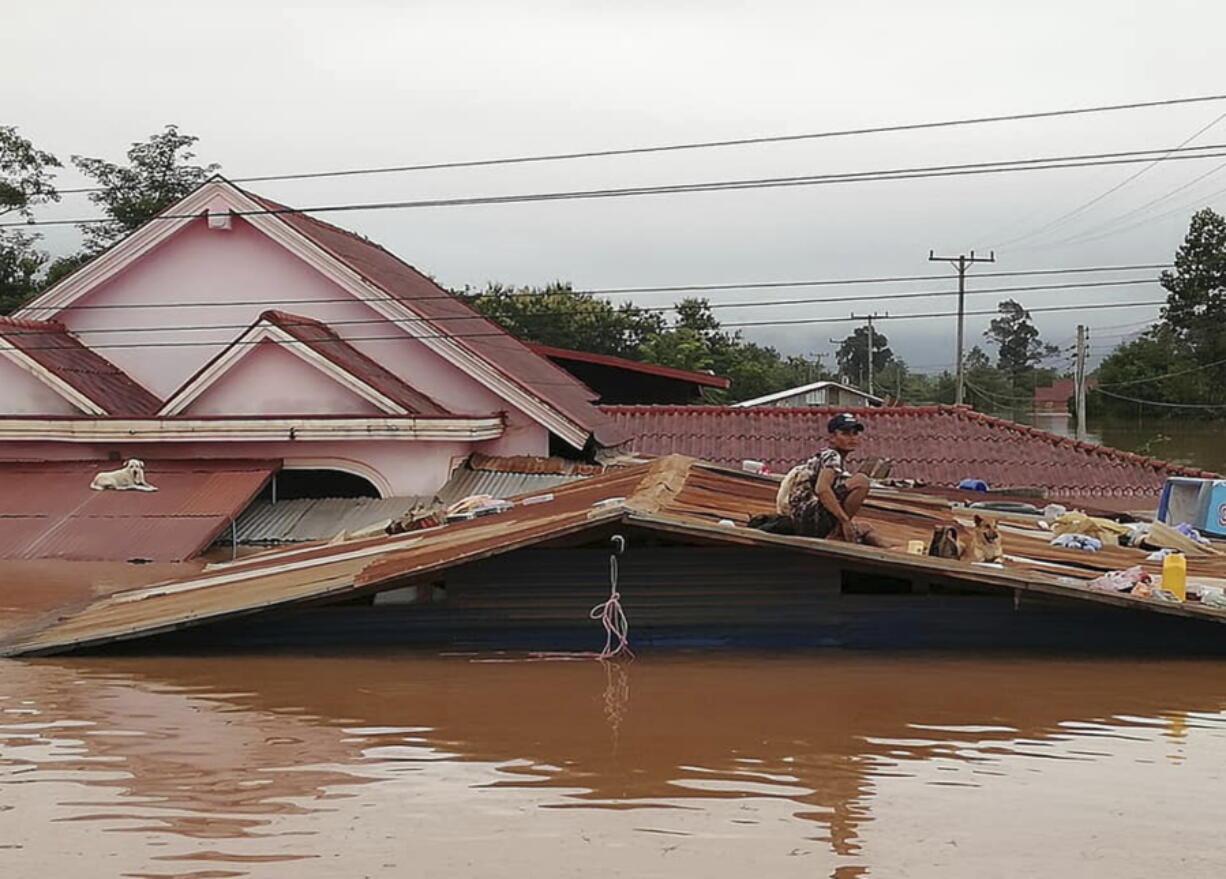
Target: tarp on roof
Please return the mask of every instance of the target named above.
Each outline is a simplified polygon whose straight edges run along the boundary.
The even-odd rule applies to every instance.
[[[182,561],[201,553],[233,521],[260,491],[280,465],[279,461],[151,461],[146,461],[146,479],[159,491],[93,491],[89,486],[96,473],[121,467],[120,461],[93,461],[0,463],[0,558],[123,561],[136,559],[163,562]]]

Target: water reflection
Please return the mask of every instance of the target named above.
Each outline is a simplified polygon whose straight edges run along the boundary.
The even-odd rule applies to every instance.
[[[1088,820],[1085,797],[1114,797],[1113,810],[1189,828],[1198,820],[1192,802],[1215,795],[1226,751],[1226,675],[1213,663],[851,656],[829,652],[811,655],[652,656],[624,666],[551,658],[396,655],[325,657],[100,658],[0,664],[0,842],[2,874],[168,876],[401,875],[409,866],[444,875],[487,875],[491,870],[544,876],[625,870],[655,874],[888,875],[942,863],[942,875],[985,875],[928,842],[947,835],[965,850],[994,839],[998,852],[1019,842],[1001,830]],[[1132,875],[1138,834],[1104,821],[1094,832],[1120,846],[1113,875]],[[1181,801],[1133,801],[1150,781],[1181,786]],[[1197,843],[1207,856],[1226,854],[1214,821]],[[998,801],[1014,804],[1002,822],[982,820]]]

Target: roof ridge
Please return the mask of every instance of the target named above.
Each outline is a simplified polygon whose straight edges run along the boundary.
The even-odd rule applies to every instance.
[[[44,332],[56,332],[69,333],[66,327],[62,322],[51,320],[39,320],[19,318],[8,316],[0,316],[0,326],[11,326],[22,329],[26,329]]]

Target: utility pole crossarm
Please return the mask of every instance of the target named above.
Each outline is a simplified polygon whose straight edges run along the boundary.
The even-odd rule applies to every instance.
[[[938,256],[931,249],[928,258],[930,262],[948,261],[958,273],[957,337],[956,388],[955,405],[963,405],[965,380],[964,371],[964,324],[965,280],[968,267],[976,263],[990,263],[995,262],[994,250],[986,257],[977,256],[973,249],[968,255],[964,254],[954,257]]]
[[[868,332],[867,339],[867,391],[870,395],[874,395],[874,366],[873,362],[875,349],[875,336],[873,324],[874,320],[881,317],[888,317],[888,312],[884,313],[875,312],[865,315],[851,314],[852,319],[863,319],[867,321]]]

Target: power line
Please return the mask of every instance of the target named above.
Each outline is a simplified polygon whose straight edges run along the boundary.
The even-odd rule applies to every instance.
[[[811,297],[771,300],[749,300],[707,303],[710,310],[738,308],[785,306],[934,298],[958,295],[956,291],[912,291],[853,296]],[[284,305],[315,305],[326,302],[376,302],[397,300],[340,297],[327,299],[259,300],[198,302],[118,303],[104,305],[80,306],[81,309],[163,309]],[[967,291],[967,295],[979,295],[1021,292],[1046,292],[1079,289],[1130,286],[1157,283],[1154,278],[1046,285],[1016,285]],[[521,319],[572,317],[584,313],[580,308],[546,312],[529,312],[516,316]],[[435,322],[489,318],[487,314],[479,311],[473,314],[447,315],[429,319]],[[677,309],[675,304],[664,306],[634,306],[638,311],[648,313],[666,313]],[[103,327],[90,332],[156,331],[160,327],[128,328]],[[410,303],[426,301],[455,301],[451,295],[414,297],[405,301]],[[328,323],[335,326],[386,322],[381,319],[340,320]],[[191,329],[242,329],[248,325],[200,325]],[[545,298],[538,294],[530,294],[527,298]],[[8,334],[21,335],[24,331],[14,330]],[[24,334],[35,334],[42,330],[29,330]],[[78,306],[67,306],[75,311]]]
[[[1147,400],[1122,395],[1103,390],[1099,387],[1093,387],[1089,389],[1106,396],[1125,401],[1164,408],[1207,410],[1219,410],[1226,409],[1226,404],[1207,404],[1175,403]]]
[[[996,247],[1002,247],[1032,238],[1060,225],[1078,215],[1140,177],[1159,164],[1171,154],[1160,156],[1104,191],[1030,232],[1008,239]],[[1176,150],[1184,147],[1226,118],[1226,113],[1222,113],[1177,145]]]
[[[1186,369],[1146,378],[1100,384],[1100,387],[1119,387],[1160,381],[1169,378],[1190,374],[1226,364],[1226,360],[1219,360]]]
[[[804,141],[896,132],[927,130],[950,127],[1073,116],[1220,101],[1226,99],[1226,94],[1055,110],[869,127],[789,135],[779,135],[691,142],[623,148],[402,165],[313,172],[265,175],[234,178],[235,182],[262,182],[313,179],[534,163],[672,152]],[[101,191],[97,186],[60,190],[60,194],[74,194]]]
[[[226,347],[238,341],[231,339],[204,341],[184,341],[109,343],[88,346],[92,351],[111,348],[182,347]],[[735,328],[821,324],[855,322],[857,317],[828,317],[821,318],[785,319],[723,323],[722,328]],[[1147,307],[1165,304],[1164,300],[1124,303],[1095,303],[1028,308],[1029,313],[1038,313]],[[506,330],[470,333],[448,333],[426,334],[408,337],[412,339],[459,339],[489,337],[507,337]],[[882,315],[879,320],[912,320],[954,317],[958,312],[929,312]],[[366,341],[390,341],[404,343],[406,336],[385,336],[365,337],[359,336],[338,339],[343,342]],[[21,351],[42,350],[64,350],[64,345],[23,345]],[[966,315],[997,315],[997,310],[965,311]],[[157,327],[158,332],[177,331],[194,329],[189,327]],[[437,321],[424,318],[412,318],[405,322],[429,324]],[[18,331],[5,331],[8,336],[22,334]],[[482,316],[476,315],[468,319],[489,320]],[[260,344],[261,339],[240,344]],[[247,329],[249,325],[242,325],[241,329]]]
[[[712,181],[700,183],[529,193],[498,196],[483,196],[325,205],[302,208],[281,207],[229,212],[233,216],[244,216],[411,209],[524,203],[732,191],[965,176],[1129,164],[1150,161],[1155,153],[1168,153],[1167,161],[1226,157],[1226,143],[1178,149],[1141,150],[935,166],[923,166],[832,174]],[[0,227],[86,225],[115,222],[109,216],[55,220],[29,220],[0,223]],[[154,215],[150,220],[195,219],[203,214],[171,214]]]
[[[662,294],[666,293],[766,289],[797,287],[849,286],[939,280],[947,280],[948,275],[917,275],[907,276],[760,282],[607,288],[589,288],[570,292],[588,295]],[[250,300],[243,302],[186,302],[120,303],[72,305],[72,310],[153,309],[198,308],[240,305],[279,305],[316,304],[361,301],[350,297],[329,297],[308,300],[292,299]],[[1169,268],[1169,263],[1100,266],[978,273],[979,278],[1021,277],[1149,270]],[[1150,279],[1127,279],[1121,281],[1068,285],[992,288],[974,292],[1005,292],[1053,289],[1065,289],[1072,286],[1119,286],[1148,283]],[[526,299],[547,297],[553,294],[548,291],[512,291],[500,295]],[[484,296],[484,292],[461,292],[442,296],[416,297],[416,299],[442,299],[467,296]],[[51,312],[63,310],[59,307],[28,305],[21,307],[25,312]],[[877,298],[898,298],[898,294],[880,294]],[[815,301],[847,301],[843,300],[810,300]]]

